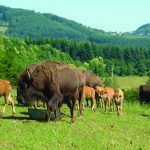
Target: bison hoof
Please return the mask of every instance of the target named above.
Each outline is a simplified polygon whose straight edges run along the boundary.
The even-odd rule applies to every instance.
[[[71,124],[74,123],[74,118],[71,118]]]
[[[49,115],[45,114],[45,121],[48,122],[50,121],[50,119]]]

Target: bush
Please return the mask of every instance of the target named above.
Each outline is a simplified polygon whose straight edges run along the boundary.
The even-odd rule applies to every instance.
[[[139,93],[139,89],[137,88],[131,88],[133,89],[123,90],[124,94],[124,97],[125,101],[130,102],[140,102]]]

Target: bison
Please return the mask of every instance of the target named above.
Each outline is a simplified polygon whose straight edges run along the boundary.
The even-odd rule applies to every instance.
[[[122,115],[122,108],[124,97],[123,91],[121,89],[117,89],[116,91],[115,89],[115,93],[113,97],[115,105],[116,105],[117,113],[117,115]]]
[[[88,105],[88,99],[92,100],[91,101],[91,107],[92,111],[96,108],[94,108],[95,94],[95,89],[92,88],[87,86],[84,86],[84,90],[83,99],[85,99],[87,102],[87,107]]]
[[[78,70],[70,68],[70,67],[64,64],[57,62],[51,61],[47,61],[49,62],[41,62],[30,65],[22,72],[19,78],[18,85],[18,90],[17,94],[18,102],[20,98],[22,102],[27,96],[28,102],[26,102],[30,104],[31,100],[32,99],[36,97],[40,98],[46,102],[47,106],[47,110],[46,117],[48,122],[50,119],[49,112],[54,111],[55,115],[55,119],[57,122],[58,118],[58,113],[59,109],[63,103],[66,103],[70,109],[71,115],[71,122],[74,122],[74,108],[77,98],[79,101],[79,115],[83,114],[82,113],[82,105],[83,89],[85,82],[85,81],[83,73]],[[27,91],[27,93],[25,92],[23,91]]]
[[[113,97],[115,93],[114,89],[110,87],[105,87],[103,91],[101,92],[101,96],[103,100],[105,108],[105,112],[106,110],[106,103],[108,100],[108,111],[112,111],[111,107],[113,104],[113,111],[114,109],[114,104]]]
[[[103,110],[104,106],[104,102],[101,96],[102,93],[104,89],[104,87],[96,86],[95,88],[97,96],[97,100],[98,98],[97,103],[97,107],[99,107],[99,104],[100,106]],[[99,100],[100,98],[100,102]]]
[[[92,72],[88,70],[84,70],[86,71],[83,71],[85,78],[85,85],[91,87],[95,89],[97,87],[95,86],[99,86],[102,87],[103,85],[101,80],[99,76],[98,76]],[[97,108],[99,104],[99,99],[97,93],[95,93],[95,97],[97,104]]]
[[[5,101],[5,104],[2,112],[2,116],[5,112],[6,108],[8,104],[8,102],[9,100],[12,106],[12,113],[15,114],[15,110],[14,101],[12,97],[10,91],[11,93],[12,87],[12,86],[10,82],[6,80],[0,80],[0,97],[3,96]]]
[[[84,70],[86,71],[83,71],[85,78],[85,85],[91,87],[95,89],[96,86],[100,86],[101,87],[102,86],[102,82],[100,78],[95,74],[92,72],[88,70]]]
[[[139,93],[140,101],[146,103],[150,102],[150,85],[141,85],[139,89]]]

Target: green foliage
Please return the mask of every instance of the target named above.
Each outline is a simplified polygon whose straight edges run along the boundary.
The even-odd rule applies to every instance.
[[[105,76],[106,75],[105,72],[105,68],[106,66],[103,61],[102,57],[98,57],[91,59],[89,62],[89,70],[91,70],[97,74],[97,75],[101,76]]]
[[[150,75],[146,83],[148,85],[150,85]]]
[[[124,94],[125,100],[131,103],[135,102],[139,102],[140,98],[139,100],[139,88],[131,88],[133,89],[123,90]]]
[[[116,78],[108,77],[106,77],[104,81],[104,86],[107,87],[111,87],[115,89],[120,87],[120,86],[117,81]]]

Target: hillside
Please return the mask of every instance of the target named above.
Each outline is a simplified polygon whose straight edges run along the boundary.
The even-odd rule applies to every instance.
[[[19,9],[12,9],[7,7],[1,6],[0,7],[0,26],[3,27],[8,27],[8,28],[5,33],[6,34],[13,37],[24,37],[37,38],[56,37],[66,38],[73,39],[84,40],[88,39],[88,36],[92,34],[101,35],[101,34],[105,35],[105,32],[101,30],[92,29],[75,22],[52,14],[43,13],[37,13],[33,11],[29,10]]]
[[[133,34],[138,35],[145,35],[149,36],[150,34],[150,23],[143,25],[137,29],[137,30],[133,32]]]
[[[63,38],[71,40],[72,39],[82,41],[88,41],[101,44],[111,44],[120,45],[125,47],[129,46],[138,47],[150,47],[150,38],[146,36],[147,37],[143,36],[142,37],[138,35],[129,33],[124,33],[120,34],[111,32],[107,32],[100,30],[87,27],[81,24],[74,21],[63,18],[49,13],[42,13],[36,12],[32,10],[17,9],[1,6],[0,7],[0,34],[2,34],[15,38],[39,38]]]

